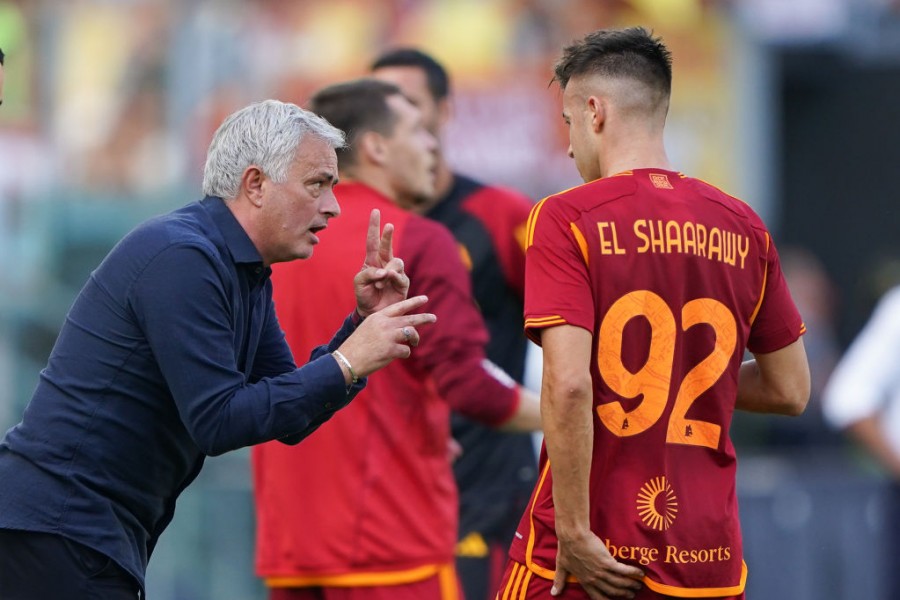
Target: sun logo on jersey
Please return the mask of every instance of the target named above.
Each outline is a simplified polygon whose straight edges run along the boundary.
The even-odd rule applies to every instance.
[[[665,477],[656,477],[644,484],[638,494],[637,509],[643,522],[648,526],[659,531],[663,531],[669,528],[675,520],[678,510],[678,502],[673,489]]]

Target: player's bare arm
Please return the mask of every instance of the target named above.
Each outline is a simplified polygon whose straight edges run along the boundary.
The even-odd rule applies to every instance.
[[[576,326],[563,325],[543,330],[544,364],[541,403],[541,410],[546,446],[552,471],[556,529],[559,544],[553,594],[561,594],[569,575],[574,576],[593,600],[604,600],[608,598],[632,598],[641,587],[639,580],[644,575],[640,569],[616,561],[601,540],[590,528],[589,505],[589,486],[593,441],[593,412],[592,383],[589,369],[593,336],[589,332]]]
[[[780,350],[769,353],[754,354],[755,359],[744,362],[741,366],[738,381],[738,394],[736,408],[751,412],[780,414],[794,416],[801,414],[805,408],[810,394],[810,377],[808,363],[802,337]]]
[[[504,431],[523,432],[541,431],[541,418],[540,399],[535,393],[521,385],[518,386],[519,398],[519,404],[514,414],[498,428]]]

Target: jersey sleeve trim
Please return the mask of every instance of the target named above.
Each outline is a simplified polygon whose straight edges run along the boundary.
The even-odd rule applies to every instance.
[[[568,321],[559,315],[554,315],[546,317],[530,318],[525,320],[525,334],[529,339],[538,345],[541,345],[540,338],[538,334],[538,330],[554,326],[568,324]]]
[[[762,304],[764,298],[767,281],[767,275],[768,269],[764,269],[761,288],[759,298],[757,303],[749,319],[750,326],[754,323]],[[768,233],[766,233],[766,254],[768,255],[770,240]]]

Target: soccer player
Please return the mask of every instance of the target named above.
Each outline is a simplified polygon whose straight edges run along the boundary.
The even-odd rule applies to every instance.
[[[420,111],[391,83],[368,79],[330,86],[314,94],[309,108],[348,133],[348,146],[337,153],[342,182],[335,191],[345,213],[329,230],[332,243],[317,249],[318,267],[274,269],[275,304],[288,341],[295,353],[304,354],[322,329],[347,306],[339,291],[346,286],[346,277],[359,270],[358,258],[346,251],[354,237],[365,231],[365,215],[377,208],[394,226],[393,241],[413,285],[410,293],[426,295],[438,321],[422,334],[414,356],[371,380],[351,412],[316,433],[313,445],[291,448],[269,443],[252,452],[257,514],[257,570],[271,589],[271,600],[407,600],[458,600],[454,563],[458,501],[448,454],[450,408],[492,426],[532,431],[540,426],[538,400],[484,357],[487,333],[472,298],[469,279],[452,235],[443,226],[407,210],[419,196],[434,194],[434,138],[424,127]]]
[[[708,184],[675,171],[664,152],[663,133],[671,86],[671,55],[662,42],[643,28],[597,31],[565,49],[554,75],[563,91],[563,117],[569,128],[569,153],[586,183],[537,203],[529,219],[526,279],[526,333],[545,349],[541,399],[545,441],[538,483],[516,533],[499,598],[542,598],[551,595],[575,599],[700,597],[743,598],[747,571],[743,559],[735,485],[735,453],[728,434],[734,409],[795,415],[803,411],[809,395],[809,371],[801,338],[804,328],[782,276],[775,247],[763,223],[747,205]],[[741,362],[746,347],[756,359]]]
[[[533,202],[525,196],[509,189],[488,185],[452,171],[438,144],[435,195],[420,197],[413,210],[447,226],[461,246],[473,287],[473,293],[490,335],[486,356],[519,382],[523,380],[527,340],[523,333],[524,265],[524,235],[526,222]],[[483,425],[454,412],[451,419],[452,437],[460,443],[462,452],[453,465],[460,498],[459,529],[456,564],[467,600],[487,600],[496,588],[504,565],[503,559],[513,535],[520,515],[536,482],[536,459],[531,434],[500,431]],[[440,143],[450,115],[450,82],[446,70],[431,56],[413,48],[397,48],[380,55],[372,65],[372,77],[395,84],[421,111],[425,126]]]

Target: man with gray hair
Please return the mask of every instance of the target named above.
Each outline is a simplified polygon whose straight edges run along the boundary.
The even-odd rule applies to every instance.
[[[370,217],[363,268],[354,278],[356,307],[327,345],[314,349],[309,362],[297,369],[276,317],[269,277],[272,263],[310,257],[330,219],[341,213],[333,192],[338,176],[335,148],[344,146],[344,134],[325,120],[294,105],[270,100],[249,106],[228,117],[216,133],[209,148],[203,184],[205,199],[144,223],[126,236],[94,271],[69,312],[22,422],[9,430],[0,444],[0,594],[6,600],[49,598],[134,598],[143,593],[145,568],[160,535],[171,520],[178,495],[198,475],[205,457],[274,439],[295,445],[348,403],[364,387],[366,375],[408,354],[419,338],[415,327],[435,321],[432,314],[406,314],[424,304],[424,297],[406,299],[409,283],[401,260],[392,256],[392,225],[385,225],[382,234],[377,210]]]

